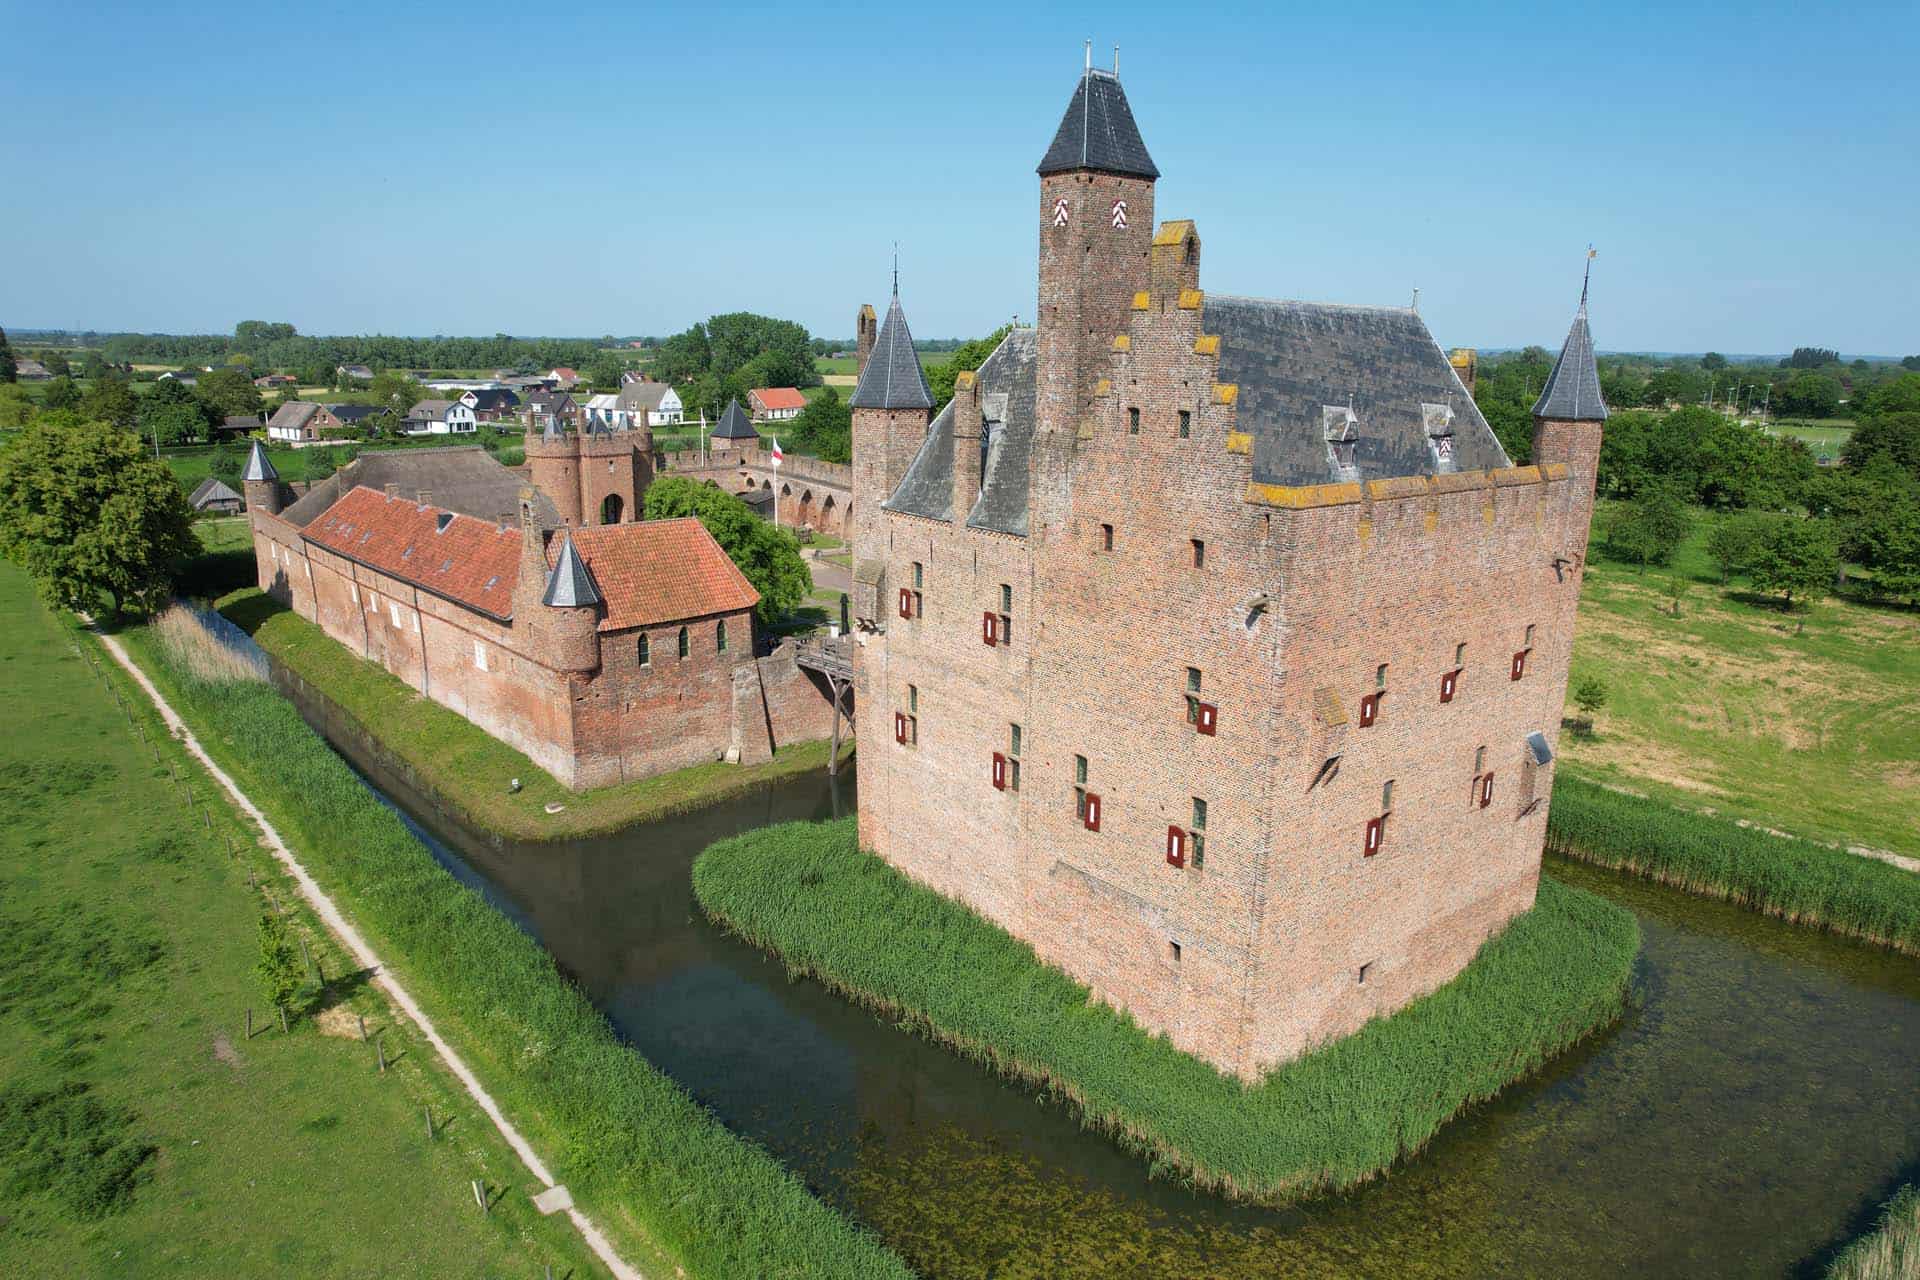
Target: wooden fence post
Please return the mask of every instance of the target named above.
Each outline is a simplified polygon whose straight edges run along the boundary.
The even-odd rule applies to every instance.
[[[426,1124],[427,1138],[429,1142],[433,1141],[435,1136],[433,1119],[430,1105],[423,1108]]]
[[[253,1012],[249,1006],[246,1010],[246,1039],[251,1040],[253,1033]]]

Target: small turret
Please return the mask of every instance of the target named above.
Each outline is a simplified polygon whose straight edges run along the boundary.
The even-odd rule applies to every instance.
[[[1540,465],[1565,464],[1571,481],[1580,486],[1585,513],[1579,522],[1583,537],[1580,551],[1584,554],[1584,535],[1589,525],[1603,433],[1608,413],[1600,388],[1587,310],[1592,250],[1574,321],[1552,372],[1534,407],[1533,462]]]
[[[562,530],[560,551],[547,578],[541,601],[546,614],[542,630],[546,632],[545,657],[557,669],[575,672],[589,672],[600,666],[597,626],[603,599],[573,541],[571,530]]]
[[[252,445],[242,475],[244,498],[249,509],[277,516],[283,508],[283,497],[279,478],[261,443],[256,440]]]
[[[857,359],[856,374],[863,374],[877,338],[878,326],[877,316],[871,304],[862,304],[856,318],[857,344]]]

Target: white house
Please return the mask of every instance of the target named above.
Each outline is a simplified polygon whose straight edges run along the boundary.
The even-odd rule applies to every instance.
[[[645,413],[647,426],[680,425],[684,420],[684,409],[682,401],[670,385],[650,380],[639,380],[624,384],[618,395],[620,405],[637,423],[639,414]]]
[[[797,417],[806,405],[805,397],[798,389],[790,387],[776,388],[756,388],[749,391],[749,405],[753,420],[757,422],[790,420]]]
[[[628,430],[634,424],[635,414],[623,406],[619,395],[604,393],[590,396],[584,404],[584,421],[598,424],[603,427],[616,430]]]
[[[477,431],[477,421],[474,408],[459,401],[428,399],[417,403],[407,412],[403,429],[407,435],[448,434],[468,434]]]

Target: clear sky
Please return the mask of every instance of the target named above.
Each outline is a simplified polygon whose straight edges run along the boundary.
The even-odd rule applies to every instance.
[[[1120,45],[1122,79],[1161,176],[1157,216],[1196,218],[1205,246],[1202,284],[1218,293],[1401,304],[1419,287],[1422,311],[1442,345],[1556,345],[1566,332],[1586,243],[1597,244],[1592,325],[1603,349],[1774,352],[1810,344],[1881,356],[1920,352],[1920,4],[1856,3],[1827,16],[1801,5],[1732,6],[973,4],[929,10],[917,5],[592,4],[64,5],[0,0],[0,325],[223,332],[242,319],[290,321],[307,333],[667,334],[711,313],[744,308],[799,320],[821,336],[850,336],[858,303],[885,300],[892,242],[901,242],[902,297],[917,336],[970,336],[1035,310],[1036,174],[1092,37],[1098,66]]]

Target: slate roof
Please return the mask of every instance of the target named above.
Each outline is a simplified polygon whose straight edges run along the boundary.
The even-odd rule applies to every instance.
[[[731,399],[713,433],[715,439],[757,439],[758,435],[738,401]]]
[[[589,607],[600,604],[602,599],[585,564],[575,549],[570,532],[563,530],[560,549],[550,571],[542,599],[544,605],[557,608]]]
[[[519,511],[519,493],[526,481],[478,446],[462,446],[366,452],[328,478],[315,483],[308,492],[282,512],[282,518],[301,528],[307,525],[358,484],[382,492],[387,484],[395,484],[398,493],[410,498],[423,489],[429,491],[436,506],[489,521]],[[535,521],[543,528],[559,527],[561,520],[549,498],[535,490]]]
[[[934,401],[918,357],[913,348],[913,340],[896,292],[850,401],[852,408],[895,409],[930,409]]]
[[[568,392],[543,387],[530,393],[525,401],[528,407],[545,414],[555,414],[571,412],[576,407],[573,399]]]
[[[758,603],[759,595],[699,520],[689,517],[574,529],[569,540],[552,542],[548,547],[549,562],[555,565],[570,546],[585,566],[605,602],[606,612],[597,629],[606,632],[747,610]],[[750,638],[743,636],[733,642],[746,646]]]
[[[672,389],[668,383],[652,381],[638,381],[624,384],[618,394],[619,406],[629,411],[645,410],[649,412],[658,411],[666,395]]]
[[[483,412],[510,409],[518,406],[519,398],[512,390],[502,387],[470,389],[468,393],[475,397],[474,410]]]
[[[1204,298],[1201,332],[1221,337],[1218,381],[1237,386],[1237,430],[1251,434],[1254,482],[1290,486],[1508,467],[1511,462],[1419,315],[1410,309],[1250,299],[1209,294]],[[1329,409],[1353,410],[1353,470],[1338,467],[1327,438]],[[1450,432],[1449,447],[1429,442]]]
[[[288,401],[277,408],[267,424],[271,429],[283,429],[304,430],[314,415],[323,407],[317,403],[297,401]]]
[[[520,557],[521,530],[511,523],[503,528],[493,519],[444,512],[439,506],[419,506],[410,496],[389,498],[382,491],[360,485],[336,500],[303,532],[304,540],[440,597],[502,621],[510,620]]]
[[[215,502],[239,503],[243,501],[241,495],[215,477],[208,477],[195,487],[189,498],[189,505],[198,511]]]
[[[1053,141],[1036,170],[1041,175],[1084,169],[1155,179],[1160,174],[1147,151],[1119,81],[1111,72],[1088,68],[1076,86]]]
[[[273,481],[278,479],[277,472],[273,466],[262,444],[257,439],[252,445],[242,473],[242,481]]]
[[[1592,339],[1588,324],[1586,292],[1583,286],[1581,301],[1563,348],[1532,412],[1535,417],[1563,421],[1605,421],[1609,416],[1599,386]]]
[[[1021,536],[1028,534],[1029,466],[1036,418],[1037,330],[1013,328],[977,371],[980,401],[985,422],[981,494],[965,517],[968,527]],[[951,402],[933,421],[925,440],[892,496],[883,504],[888,510],[952,521],[953,409]]]
[[[368,404],[346,403],[326,404],[327,411],[344,424],[357,424],[383,411],[382,406]]]

